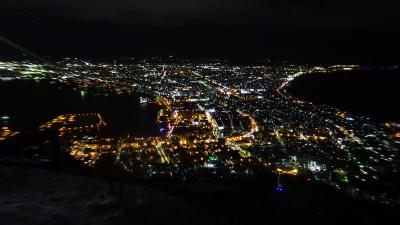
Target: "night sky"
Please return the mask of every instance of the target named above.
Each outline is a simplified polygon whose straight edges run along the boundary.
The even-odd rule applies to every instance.
[[[255,0],[80,0],[0,0],[0,36],[16,43],[42,56],[78,56],[92,58],[102,58],[146,56],[164,56],[173,55],[185,57],[219,57],[239,59],[272,59],[305,62],[369,62],[392,63],[399,62],[400,14],[395,1],[341,0]],[[12,52],[11,48],[0,42],[0,50],[4,53]]]

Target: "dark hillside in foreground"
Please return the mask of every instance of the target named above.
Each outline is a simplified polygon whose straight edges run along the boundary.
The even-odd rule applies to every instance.
[[[382,122],[391,121],[400,122],[400,107],[398,107],[398,102],[400,83],[400,70],[372,70],[368,71],[360,70],[359,71],[339,72],[326,74],[322,73],[310,74],[302,76],[292,81],[288,89],[289,92],[300,99],[313,102],[319,104],[324,104],[336,107],[356,114],[362,116],[367,116],[378,122]]]
[[[340,224],[351,222],[358,224],[382,224],[400,219],[397,208],[363,201],[355,200],[341,194],[327,186],[305,181],[300,177],[287,177],[281,180],[286,184],[284,192],[278,192],[274,189],[275,183],[273,176],[267,174],[263,177],[238,179],[227,181],[182,182],[162,181],[136,182],[132,179],[126,181],[132,184],[123,184],[113,183],[88,177],[82,177],[61,172],[23,167],[0,166],[0,216],[4,225],[31,224],[111,224],[119,225],[134,224],[266,224]]]

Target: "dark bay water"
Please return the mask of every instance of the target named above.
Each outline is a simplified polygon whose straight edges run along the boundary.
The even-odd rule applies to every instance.
[[[102,114],[108,125],[105,134],[110,135],[124,135],[128,134],[138,136],[143,136],[158,135],[158,130],[155,121],[158,111],[158,107],[153,104],[139,104],[139,96],[95,95],[88,93],[82,95],[80,90],[75,90],[69,86],[65,85],[51,84],[45,81],[12,81],[0,82],[0,116],[8,115],[11,119],[11,124],[14,128],[29,131],[61,114],[68,113],[97,112]]]
[[[336,107],[344,110],[349,111],[361,116],[367,116],[378,122],[395,121],[400,123],[400,109],[399,105],[400,91],[400,70],[370,70],[366,71],[360,70],[359,71],[339,72],[328,74],[320,74],[320,73],[304,75],[292,81],[288,88],[288,92],[301,99],[313,102],[319,104],[324,104]]]

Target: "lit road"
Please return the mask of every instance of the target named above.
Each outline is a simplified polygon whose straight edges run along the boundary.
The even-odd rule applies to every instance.
[[[159,143],[158,142],[155,146],[158,154],[159,154],[162,163],[166,163],[169,164],[170,162],[169,158],[168,157],[165,153],[164,149],[163,149],[161,144]]]

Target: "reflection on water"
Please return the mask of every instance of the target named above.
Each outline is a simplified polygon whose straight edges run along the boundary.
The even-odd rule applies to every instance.
[[[0,95],[2,96],[0,104],[0,116],[10,116],[10,126],[16,129],[26,131],[35,129],[40,125],[61,114],[70,113],[97,112],[101,113],[109,126],[104,133],[106,135],[123,135],[148,136],[157,135],[159,131],[155,122],[158,110],[157,106],[153,104],[139,104],[139,96],[118,96],[113,94],[103,95],[98,95],[75,89],[65,85],[51,84],[44,81],[37,82],[33,81],[10,81],[6,82],[0,82]]]

